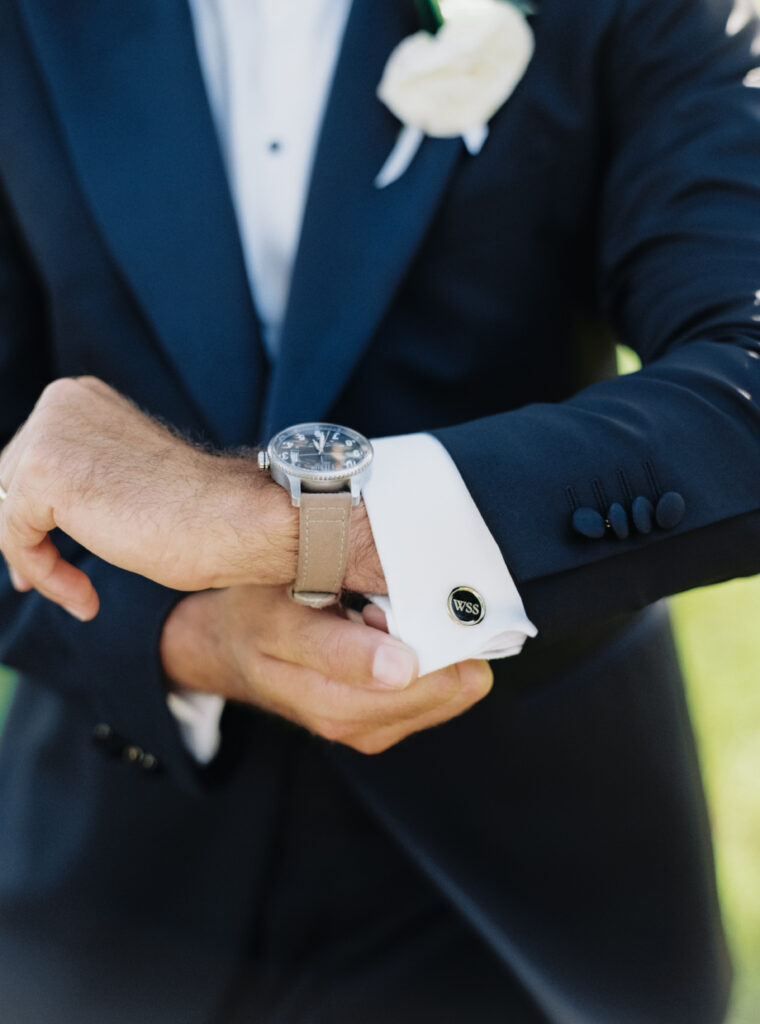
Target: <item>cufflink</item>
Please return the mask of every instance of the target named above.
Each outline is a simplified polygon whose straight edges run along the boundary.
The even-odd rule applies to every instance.
[[[481,622],[485,616],[485,603],[481,595],[471,588],[464,586],[460,586],[453,589],[448,597],[447,606],[450,617],[459,624],[466,625],[475,625]]]

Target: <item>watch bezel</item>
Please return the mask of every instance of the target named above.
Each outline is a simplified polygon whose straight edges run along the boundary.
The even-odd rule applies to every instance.
[[[283,429],[273,436],[267,447],[270,473],[274,470],[288,477],[308,482],[330,482],[349,481],[363,473],[368,469],[373,459],[374,453],[371,442],[359,432],[343,425],[318,421],[312,421],[293,425]],[[348,470],[344,468],[325,471],[312,470],[281,460],[276,453],[277,443],[286,436],[297,432],[306,433],[312,432],[316,429],[339,430],[367,447],[366,453],[356,466]]]

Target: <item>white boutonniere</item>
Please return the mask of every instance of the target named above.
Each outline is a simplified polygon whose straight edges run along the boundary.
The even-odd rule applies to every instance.
[[[461,137],[471,155],[478,153],[486,141],[489,121],[511,95],[527,68],[534,53],[534,36],[526,17],[532,8],[519,0],[415,0],[423,28],[403,40],[393,51],[385,67],[377,92],[379,98],[403,124],[394,148],[376,178],[375,185],[382,189],[400,178],[412,162],[425,136],[440,138]]]

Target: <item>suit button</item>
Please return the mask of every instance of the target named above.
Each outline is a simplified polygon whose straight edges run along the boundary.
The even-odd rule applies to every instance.
[[[572,524],[575,531],[579,534],[589,539],[599,539],[605,536],[606,528],[605,522],[601,514],[596,510],[590,507],[582,507],[575,510],[572,517]]]
[[[113,729],[106,723],[100,723],[93,729],[92,737],[95,742],[99,744],[107,743],[109,739],[113,736]]]
[[[143,770],[149,773],[157,771],[159,767],[158,759],[153,755],[149,753],[145,753],[142,758],[140,763]]]
[[[651,531],[653,527],[654,515],[654,507],[651,501],[643,496],[639,496],[634,501],[632,507],[632,516],[634,524],[638,532],[643,535],[648,535]]]
[[[611,505],[608,511],[607,518],[614,533],[617,538],[623,540],[627,539],[630,531],[627,513],[621,504],[616,502]]]
[[[144,755],[143,751],[139,746],[133,745],[129,745],[124,747],[122,755],[124,760],[129,763],[140,763]]]
[[[680,524],[683,519],[686,507],[684,499],[680,493],[676,492],[666,492],[657,503],[655,515],[657,523],[662,529],[667,530],[673,529]]]
[[[106,723],[100,723],[93,728],[92,737],[93,741],[105,756],[120,756],[123,748],[123,739]]]

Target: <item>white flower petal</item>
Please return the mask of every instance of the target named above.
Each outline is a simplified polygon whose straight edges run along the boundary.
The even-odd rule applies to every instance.
[[[463,134],[463,140],[470,155],[475,156],[479,154],[489,135],[489,128],[487,124],[483,124],[472,127]]]
[[[424,134],[421,129],[406,124],[400,131],[393,149],[375,179],[374,184],[376,188],[381,189],[386,187],[398,180],[405,172],[412,162],[424,138]]]
[[[533,33],[523,14],[506,0],[451,0],[447,8],[448,19],[435,36],[421,31],[403,40],[391,54],[378,89],[378,96],[404,124],[413,125],[434,137],[461,137],[471,128],[485,124],[507,100],[523,75],[533,55],[534,45]]]

